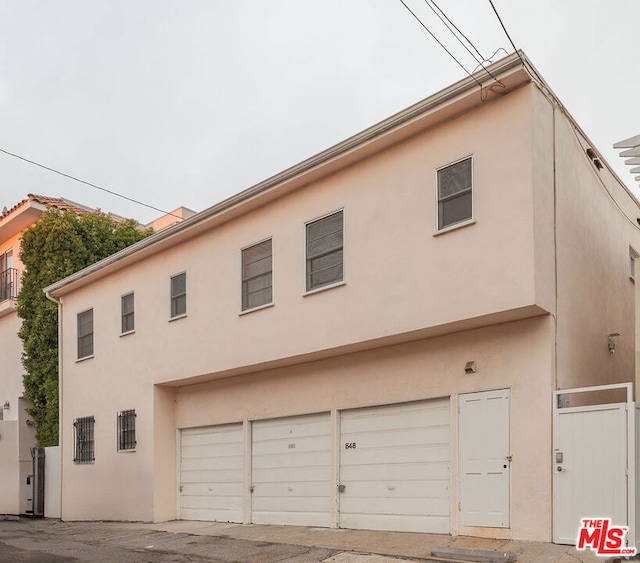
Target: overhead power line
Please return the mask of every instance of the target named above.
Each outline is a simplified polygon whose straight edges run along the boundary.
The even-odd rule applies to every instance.
[[[467,74],[482,88],[482,83],[466,69],[466,68],[445,46],[431,31],[422,21],[411,9],[405,2],[404,0],[399,0],[403,5],[412,15],[416,20],[442,48],[465,72]]]
[[[424,0],[425,3],[440,20],[453,36],[465,49],[474,59],[478,63],[478,67],[483,68],[487,74],[503,87],[504,85],[491,71],[484,66],[484,63],[488,61],[479,51],[473,43],[446,14],[436,3],[434,0]],[[460,39],[460,35],[471,46],[477,55]]]
[[[504,24],[497,10],[494,5],[492,0],[488,0],[501,26],[504,32],[512,46],[514,50],[520,59],[524,67],[526,68],[526,64],[515,45]]]
[[[26,158],[22,156],[0,148],[0,152],[46,170],[67,178],[118,197],[153,210],[182,220],[183,218],[170,212],[165,211],[161,209],[151,205],[121,194],[90,182],[83,180],[79,178]]]

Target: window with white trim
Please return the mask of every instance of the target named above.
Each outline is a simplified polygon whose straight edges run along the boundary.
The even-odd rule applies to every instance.
[[[171,277],[171,305],[170,314],[171,318],[181,316],[186,314],[186,272],[182,273]]]
[[[121,411],[118,415],[118,451],[136,450],[136,413],[134,409]]]
[[[93,316],[93,309],[90,309],[77,315],[77,358],[81,359],[92,356],[94,353],[94,339]]]
[[[273,298],[272,281],[272,240],[270,239],[251,246],[242,250],[242,311],[248,310],[271,303]]]
[[[94,431],[95,420],[92,416],[77,418],[74,422],[74,459],[74,463],[79,464],[87,464],[95,462]]]
[[[446,228],[472,219],[472,158],[469,157],[444,167],[437,171],[437,201],[438,231]]]
[[[343,280],[344,267],[343,244],[343,210],[306,224],[306,290],[309,291],[329,285]]]
[[[124,334],[135,330],[134,303],[134,293],[132,292],[121,297],[121,332]]]

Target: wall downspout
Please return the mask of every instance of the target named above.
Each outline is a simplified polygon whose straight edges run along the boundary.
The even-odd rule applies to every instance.
[[[59,423],[59,433],[58,444],[60,449],[59,474],[59,490],[60,494],[59,499],[60,517],[62,520],[63,508],[62,480],[63,470],[63,435],[62,431],[63,409],[62,393],[63,385],[63,372],[62,368],[63,364],[63,337],[62,326],[63,314],[62,301],[55,298],[49,292],[45,292],[46,298],[58,306],[58,399],[59,411],[58,415]]]

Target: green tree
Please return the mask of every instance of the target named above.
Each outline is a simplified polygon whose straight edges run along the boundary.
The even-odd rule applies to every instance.
[[[132,244],[151,234],[152,230],[140,231],[137,222],[131,219],[116,223],[110,216],[99,211],[82,214],[49,208],[42,215],[39,221],[23,233],[20,258],[25,267],[21,289],[17,301],[17,313],[23,320],[18,334],[23,343],[22,361],[26,372],[23,376],[25,395],[31,404],[27,411],[33,419],[36,431],[36,441],[39,446],[58,445],[58,307],[46,298],[43,288]]]

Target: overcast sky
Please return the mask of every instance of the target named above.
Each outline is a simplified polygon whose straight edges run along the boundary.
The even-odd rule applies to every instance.
[[[0,148],[167,211],[182,205],[200,211],[311,156],[468,75],[415,20],[399,0],[104,0],[0,0]],[[516,46],[524,51],[621,179],[638,194],[638,185],[611,144],[640,133],[640,79],[638,53],[639,0],[493,0]],[[31,193],[62,197],[147,222],[160,213],[86,186],[0,153],[0,208],[12,206]],[[436,0],[438,5],[485,57],[495,60],[513,50],[487,0]],[[404,0],[470,72],[478,64],[449,34],[423,0]]]

